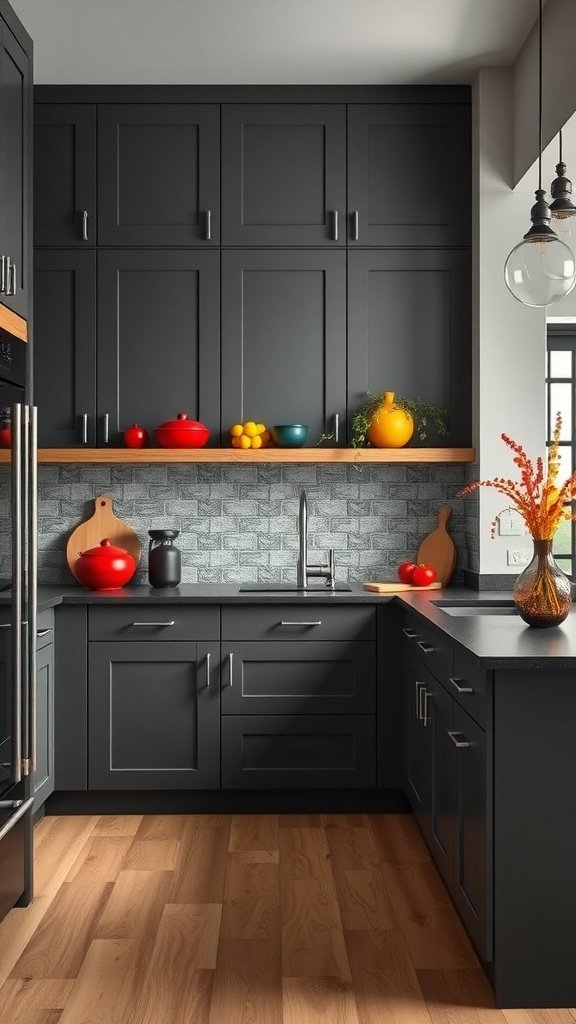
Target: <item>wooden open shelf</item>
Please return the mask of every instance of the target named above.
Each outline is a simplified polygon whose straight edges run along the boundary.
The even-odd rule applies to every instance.
[[[138,449],[119,448],[49,448],[39,449],[38,462],[46,464],[77,463],[91,464],[96,463],[235,463],[356,463],[472,463],[475,459],[475,448],[404,448],[400,449],[308,448],[272,448],[246,451],[230,448],[173,449],[155,448]],[[10,455],[8,450],[0,451],[0,463],[8,463]]]

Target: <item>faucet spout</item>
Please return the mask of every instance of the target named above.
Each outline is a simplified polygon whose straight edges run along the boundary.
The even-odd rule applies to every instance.
[[[308,551],[307,539],[308,515],[307,497],[304,489],[300,491],[298,522],[299,538],[299,554],[297,566],[297,587],[303,589],[307,588],[307,573]]]

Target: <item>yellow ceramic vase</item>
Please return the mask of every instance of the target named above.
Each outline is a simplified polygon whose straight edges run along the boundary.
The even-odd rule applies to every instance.
[[[367,439],[373,446],[381,448],[399,448],[407,444],[411,438],[414,430],[414,423],[411,414],[406,410],[394,404],[394,392],[385,392],[384,400],[374,414],[366,434]]]

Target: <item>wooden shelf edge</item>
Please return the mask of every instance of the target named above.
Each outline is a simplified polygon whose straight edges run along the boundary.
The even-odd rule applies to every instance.
[[[376,464],[394,463],[398,464],[419,463],[473,463],[476,456],[474,448],[453,448],[357,449],[303,448],[285,449],[275,448],[244,451],[230,448],[208,449],[182,449],[74,448],[45,448],[38,451],[38,462],[42,464],[99,463],[114,464],[131,463],[228,463],[232,464],[291,463],[329,463]],[[0,450],[0,464],[9,462],[10,452]]]

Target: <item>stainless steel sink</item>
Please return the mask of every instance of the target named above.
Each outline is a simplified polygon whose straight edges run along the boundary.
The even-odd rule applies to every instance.
[[[324,594],[334,592],[351,592],[351,587],[345,583],[336,583],[333,588],[325,586],[327,584],[309,585],[305,588],[299,587],[295,584],[244,584],[239,587],[239,592],[270,593],[278,593],[283,592],[308,594],[306,593],[317,593]]]
[[[461,602],[437,601],[432,601],[431,603],[447,614],[456,617],[489,616],[513,616],[518,614],[513,602],[484,602],[480,601],[467,603]]]

